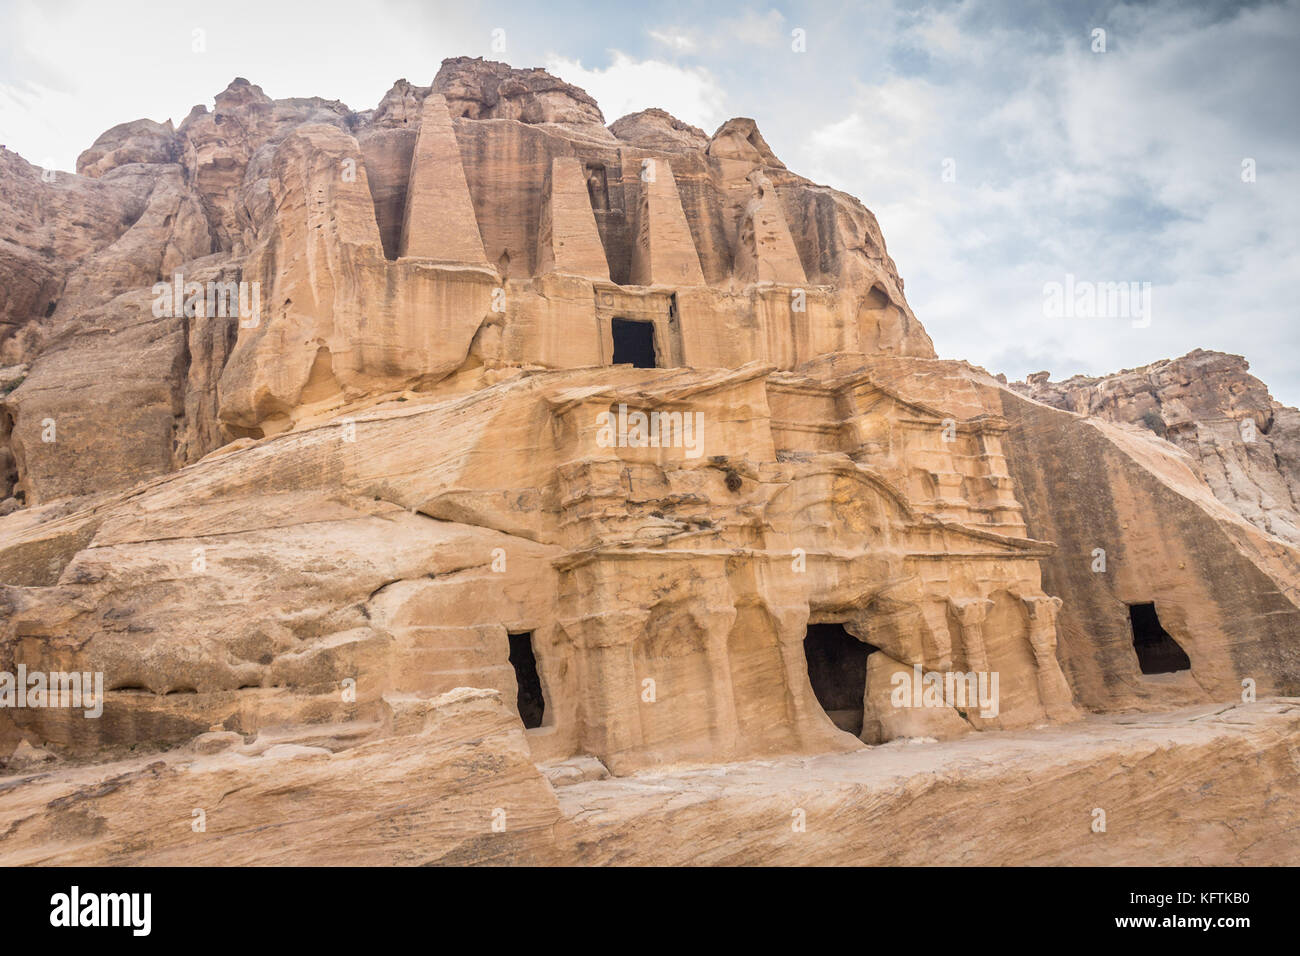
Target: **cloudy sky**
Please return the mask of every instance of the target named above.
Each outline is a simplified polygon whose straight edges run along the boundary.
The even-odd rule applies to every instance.
[[[602,4],[395,0],[109,3],[77,0],[0,0],[0,142],[36,164],[72,170],[77,154],[111,125],[141,117],[177,121],[242,75],[274,97],[317,95],[363,109],[374,106],[397,77],[428,84],[444,56],[481,55],[520,66],[542,66],[593,93],[609,120],[655,105],[710,132],[731,115],[753,116],[777,155],[793,170],[859,196],[879,219],[911,304],[943,357],[964,358],[1016,379],[1031,371],[1100,374],[1205,347],[1244,354],[1280,400],[1300,405],[1300,0],[1281,3],[972,2],[920,4],[866,0],[789,5],[681,2]],[[1076,283],[1150,283],[1150,321],[1103,315],[1047,315],[1044,287],[1070,275]]]

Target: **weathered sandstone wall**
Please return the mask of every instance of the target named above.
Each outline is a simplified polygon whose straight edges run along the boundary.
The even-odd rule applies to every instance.
[[[1238,363],[1203,354],[1111,379],[1010,386],[960,361],[940,360],[909,306],[875,218],[859,201],[787,170],[750,119],[729,119],[711,137],[654,109],[606,123],[592,98],[544,72],[463,58],[447,61],[428,88],[399,80],[373,111],[317,99],[273,100],[242,79],[176,126],[140,121],[113,128],[53,181],[9,152],[0,161],[0,672],[86,672],[105,676],[102,717],[63,708],[0,709],[0,853],[15,862],[331,862],[328,830],[382,831],[408,848],[396,856],[364,835],[352,862],[937,862],[1134,859],[1152,849],[1136,828],[1089,844],[1087,816],[1052,816],[1062,800],[1129,800],[1131,821],[1201,841],[1205,861],[1277,862],[1291,855],[1293,695],[1300,694],[1300,565],[1292,419]],[[994,707],[963,699],[900,707],[892,686],[919,673],[998,676]],[[245,794],[208,843],[142,835],[219,791]],[[1194,824],[1170,822],[1177,780],[1201,787],[1221,759],[1234,781],[1261,772],[1263,790],[1199,797]],[[1146,674],[1136,614],[1148,604],[1178,671]],[[922,829],[951,822],[967,851],[904,844],[882,821]],[[791,787],[810,815],[863,821],[790,841]],[[1110,768],[1132,758],[1169,779],[1137,799]],[[1281,817],[1205,838],[1214,816],[1239,820],[1269,805]],[[247,818],[280,825],[281,842],[248,841]],[[1212,715],[1257,693],[1244,725]],[[702,773],[736,773],[738,793],[713,790]],[[1011,788],[995,814],[953,818]],[[1165,436],[1132,425],[1156,409]],[[672,828],[698,836],[697,848],[661,836]],[[203,294],[238,292],[214,312]]]

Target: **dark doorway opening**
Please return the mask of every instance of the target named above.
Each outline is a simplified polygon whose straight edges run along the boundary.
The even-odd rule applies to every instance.
[[[545,704],[533,649],[531,632],[509,634],[509,660],[514,669],[518,688],[517,707],[525,727],[529,729],[542,726]]]
[[[857,736],[863,729],[867,663],[868,654],[879,649],[850,635],[842,624],[812,624],[807,627],[804,648],[810,681],[817,700],[836,726]]]
[[[657,368],[656,354],[654,343],[654,326],[652,322],[613,318],[612,323],[612,332],[614,348],[613,364],[630,364],[638,368]]]
[[[1128,606],[1134,645],[1142,674],[1168,673],[1190,669],[1190,658],[1160,623],[1154,603],[1142,603]]]

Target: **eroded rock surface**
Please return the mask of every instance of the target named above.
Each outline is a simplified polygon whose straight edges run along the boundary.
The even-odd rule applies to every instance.
[[[141,120],[112,128],[64,174],[0,154],[0,673],[101,675],[102,714],[66,706],[0,707],[0,858],[13,862],[334,862],[444,862],[941,862],[880,838],[879,813],[854,830],[800,843],[765,836],[768,823],[788,837],[792,780],[826,785],[804,808],[837,817],[868,805],[903,814],[881,791],[937,771],[1001,814],[967,820],[982,833],[1018,833],[970,852],[981,862],[1062,861],[1089,822],[1041,815],[1083,775],[1121,801],[1108,767],[1138,752],[1169,779],[1205,775],[1207,762],[1263,774],[1265,789],[1200,803],[1202,816],[1251,814],[1294,784],[1292,696],[1300,692],[1300,579],[1291,416],[1232,360],[1201,353],[1112,380],[1010,387],[963,362],[940,360],[910,307],[874,216],[855,199],[789,171],[749,118],[729,119],[711,137],[655,109],[606,125],[592,98],[544,72],[462,57],[447,61],[427,88],[400,79],[373,110],[317,99],[274,100],[242,78],[176,126]],[[1231,827],[1202,853],[1171,849],[1159,861],[1283,862],[1295,850],[1284,821]],[[931,675],[997,676],[991,700],[896,694],[898,683]],[[1259,698],[1248,728],[1170,712],[1233,706],[1247,685]],[[1144,795],[1134,817],[1174,832],[1172,783]],[[1081,852],[1102,863],[1135,859],[1151,845],[1134,835]],[[157,820],[221,806],[205,838],[182,825],[158,838]],[[1135,737],[1114,715],[1138,711],[1156,723]],[[274,820],[281,838],[250,840],[250,819]],[[1250,420],[1257,444],[1240,450],[1226,432]],[[1040,785],[997,798],[1032,763]],[[745,786],[722,794],[701,782],[729,774]],[[1166,436],[1127,424],[1157,410]],[[661,826],[697,833],[691,844],[654,835]],[[727,821],[701,828],[689,807]],[[1039,824],[1053,839],[1025,849]]]
[[[944,743],[899,742],[864,753],[783,758],[610,779],[596,760],[534,766],[517,723],[493,693],[462,690],[425,702],[393,701],[386,724],[353,722],[254,738],[215,732],[166,755],[58,771],[31,748],[20,776],[0,781],[0,846],[7,864],[110,865],[455,865],[459,864],[989,866],[1013,861],[1028,864],[1258,866],[1293,860],[1300,851],[1300,765],[1294,755],[1300,708],[1295,700],[1185,710],[1153,717],[1102,717],[1046,732],[996,732]],[[1098,808],[1107,811],[1105,832],[1093,829]]]
[[[1198,350],[1183,357],[1100,378],[1077,376],[1054,384],[1041,372],[1012,387],[1037,400],[1067,410],[1115,422],[1144,427],[1187,452],[1199,474],[1222,502],[1262,529],[1293,544],[1300,544],[1300,412],[1273,399],[1264,383],[1248,373],[1249,363],[1241,356]]]

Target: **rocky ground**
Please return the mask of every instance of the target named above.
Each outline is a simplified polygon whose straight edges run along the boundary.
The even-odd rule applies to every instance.
[[[431,702],[392,702],[388,723],[324,725],[294,734],[208,734],[183,749],[149,757],[43,773],[38,768],[0,781],[0,830],[5,864],[342,865],[478,863],[636,865],[1252,865],[1295,862],[1300,847],[1300,701],[1289,699],[1197,707],[1161,714],[1095,716],[1066,727],[990,732],[952,741],[902,740],[856,752],[661,769],[613,779],[592,757],[533,765],[517,722],[492,692],[456,691]]]

